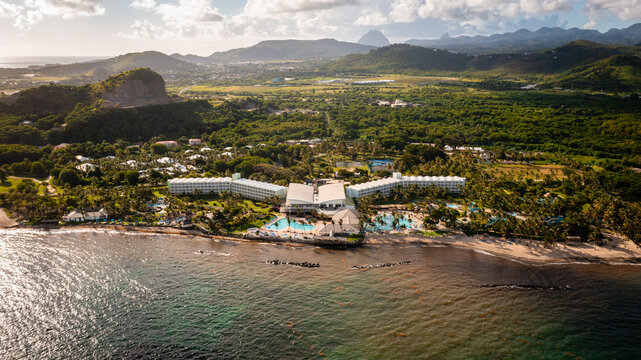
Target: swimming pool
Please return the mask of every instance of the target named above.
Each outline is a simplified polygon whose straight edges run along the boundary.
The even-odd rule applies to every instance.
[[[385,215],[380,215],[375,218],[372,225],[366,225],[365,230],[369,232],[376,231],[389,231],[397,229],[415,229],[420,227],[420,224],[416,223],[410,219],[404,218],[398,219],[396,227],[393,227],[394,220],[394,216],[390,214]]]
[[[316,229],[315,225],[304,224],[296,221],[290,221],[286,218],[282,218],[265,228],[272,230],[285,230],[289,228],[296,230],[303,231],[312,231]]]

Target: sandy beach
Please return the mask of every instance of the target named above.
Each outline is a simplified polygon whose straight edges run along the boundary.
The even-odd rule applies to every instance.
[[[7,228],[12,227],[17,225],[17,222],[9,218],[5,211],[5,210],[0,208],[0,228]]]
[[[368,235],[364,244],[372,245],[385,244],[409,244],[442,245],[476,250],[498,256],[535,263],[597,262],[606,263],[641,263],[641,247],[629,240],[614,237],[607,246],[600,246],[590,243],[571,242],[555,244],[547,248],[542,242],[520,239],[503,239],[495,237],[480,235],[475,236],[455,235],[436,237],[429,237],[418,235],[388,234]]]
[[[521,239],[503,239],[486,235],[466,236],[462,234],[457,234],[431,237],[412,234],[371,234],[366,236],[363,244],[368,246],[387,245],[420,245],[449,246],[458,248],[469,249],[496,256],[523,261],[529,263],[553,264],[574,263],[609,263],[613,264],[626,263],[630,264],[641,263],[641,247],[629,240],[613,237],[609,244],[605,246],[599,246],[595,244],[574,242],[559,243],[547,248],[543,243],[537,241]],[[55,228],[63,231],[67,229],[71,231],[82,229],[90,231],[114,231],[185,236],[197,236],[210,239],[229,241],[261,241],[226,236],[208,235],[196,230],[188,230],[166,227],[116,225],[80,225]],[[0,208],[0,228],[15,226],[15,222],[7,217],[5,213]],[[291,246],[307,246],[292,242]],[[283,244],[289,243],[283,240]]]

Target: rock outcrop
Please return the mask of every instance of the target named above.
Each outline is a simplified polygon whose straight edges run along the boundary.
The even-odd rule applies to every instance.
[[[158,74],[148,69],[135,69],[111,77],[99,84],[95,85],[95,91],[100,92],[100,97],[103,101],[103,106],[108,107],[128,108],[141,106],[165,104],[170,103],[171,99],[166,92],[164,79]]]

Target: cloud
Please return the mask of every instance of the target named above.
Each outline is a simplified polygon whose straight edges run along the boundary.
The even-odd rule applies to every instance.
[[[173,2],[157,4],[154,0],[135,0],[129,5],[136,8],[148,10],[157,14],[161,17],[164,26],[162,28],[157,26],[146,20],[135,20],[133,25],[131,26],[132,32],[128,34],[119,33],[120,36],[132,38],[138,37],[143,38],[154,38],[167,37],[178,38],[202,36],[209,36],[217,30],[219,30],[223,27],[224,17],[217,8],[212,7],[210,0],[178,0]]]
[[[130,6],[134,8],[141,9],[152,9],[156,7],[156,3],[155,0],[133,0]]]
[[[129,28],[133,31],[130,33],[119,33],[118,35],[122,37],[136,39],[151,39],[164,38],[166,35],[166,33],[162,27],[155,25],[148,20],[135,20],[134,23]]]
[[[21,9],[16,5],[4,1],[0,1],[0,18],[11,18],[17,16],[20,12]]]
[[[14,26],[20,29],[25,30],[42,21],[47,17],[60,17],[64,19],[92,16],[99,16],[105,14],[105,9],[102,5],[102,0],[38,0],[10,1],[0,0],[0,18],[7,17],[14,18]]]
[[[261,16],[283,13],[291,13],[330,9],[347,5],[355,5],[359,4],[360,0],[248,0],[244,8],[243,13],[250,16],[254,16],[263,17]]]
[[[368,13],[364,14],[357,19],[355,23],[356,25],[365,26],[378,26],[390,23],[390,21],[388,17],[384,15],[379,11],[376,11],[372,13]]]
[[[641,20],[641,0],[587,0],[583,12],[588,15],[589,19],[588,23],[583,26],[586,28],[593,28],[597,23],[598,19],[611,14],[624,21],[636,21]]]

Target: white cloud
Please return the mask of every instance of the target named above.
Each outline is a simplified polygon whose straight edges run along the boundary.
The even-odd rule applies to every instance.
[[[92,16],[99,16],[105,14],[105,9],[102,5],[102,0],[44,0],[4,1],[0,0],[0,18],[5,17],[15,18],[14,25],[18,28],[24,30],[42,21],[47,17],[60,17],[64,19]]]
[[[130,6],[134,8],[143,9],[152,9],[156,7],[156,3],[155,0],[133,0]]]
[[[611,14],[625,21],[636,21],[641,20],[641,0],[587,0],[585,6],[584,11],[589,17],[589,22],[584,27],[589,28],[593,27],[597,24],[597,20],[602,17]]]
[[[260,17],[283,13],[291,13],[330,9],[347,5],[357,5],[361,0],[248,0],[244,8],[243,13],[249,16]]]
[[[134,0],[131,4],[132,7],[149,10],[161,16],[164,25],[162,28],[153,24],[147,20],[136,20],[131,27],[133,33],[127,34],[118,34],[121,36],[133,38],[137,37],[144,38],[154,38],[165,37],[182,38],[186,37],[209,36],[223,28],[223,23],[225,19],[217,8],[212,7],[210,0],[178,0],[174,2],[156,4],[155,0]]]
[[[363,14],[356,20],[355,24],[362,26],[378,26],[390,23],[390,19],[384,15],[379,11],[375,11],[375,12]]]
[[[4,1],[0,1],[0,18],[11,18],[17,16],[20,12],[21,9],[16,5],[14,4],[8,3]]]
[[[119,33],[118,35],[122,37],[136,39],[154,39],[166,37],[166,33],[162,27],[155,25],[148,20],[135,20],[130,29],[133,31],[130,33]]]

